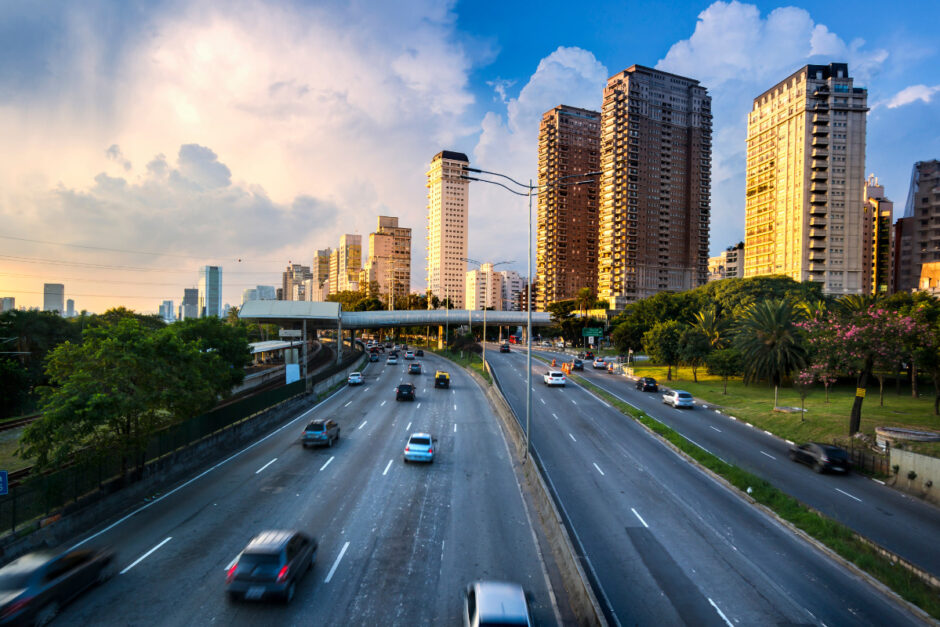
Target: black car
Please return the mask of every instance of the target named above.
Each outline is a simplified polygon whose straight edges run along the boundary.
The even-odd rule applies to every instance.
[[[636,382],[636,389],[642,391],[658,392],[658,385],[655,379],[650,377],[639,377]]]
[[[370,356],[369,361],[372,362],[379,362],[379,357],[377,353],[371,353]]]
[[[415,391],[416,389],[414,385],[409,383],[404,383],[397,386],[396,391],[396,401],[406,400],[415,401]]]
[[[420,363],[412,363],[409,365],[408,372],[410,374],[421,374],[422,371]]]
[[[500,353],[509,353],[510,351],[510,347],[508,343],[504,344],[500,344]]]
[[[417,349],[415,352],[415,356],[419,357],[423,357],[424,355],[424,353],[422,349]]]
[[[831,445],[811,442],[800,445],[792,445],[789,450],[789,456],[791,460],[804,463],[812,467],[816,473],[821,473],[827,471],[848,472],[850,464],[848,453],[844,449]]]
[[[572,370],[578,370],[583,371],[584,369],[583,361],[580,359],[575,359],[572,363]]]
[[[334,420],[328,419],[316,419],[309,423],[306,427],[302,435],[302,447],[321,445],[332,447],[334,441],[340,439],[340,427]]]
[[[94,584],[104,582],[113,575],[115,570],[114,554],[111,550],[79,549],[65,553],[39,552],[27,554],[0,568],[0,625],[44,625],[52,621],[61,608]]]
[[[584,359],[591,360],[595,359],[594,358],[594,353],[591,351],[586,351],[584,355]]]
[[[226,573],[226,592],[229,600],[263,600],[275,598],[288,602],[295,596],[297,583],[312,567],[316,558],[318,544],[316,539],[298,531],[271,530],[257,534],[236,558]]]

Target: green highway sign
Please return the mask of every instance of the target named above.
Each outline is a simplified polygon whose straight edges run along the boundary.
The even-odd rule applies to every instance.
[[[582,337],[600,337],[604,334],[602,328],[586,327],[582,329]]]

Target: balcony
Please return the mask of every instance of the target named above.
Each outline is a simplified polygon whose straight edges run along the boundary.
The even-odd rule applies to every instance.
[[[812,145],[815,147],[823,147],[829,145],[829,138],[826,136],[814,136],[812,139]]]
[[[828,135],[829,131],[828,126],[818,125],[814,125],[812,132],[815,135]]]
[[[824,263],[815,262],[817,263],[812,263],[808,264],[808,268],[809,272],[814,273],[818,273],[825,272],[826,268]]]
[[[825,249],[826,245],[825,238],[825,231],[815,230],[811,229],[810,237],[814,239],[810,240],[809,247],[811,249]],[[822,237],[818,236],[814,237],[814,231],[823,233]]]
[[[814,181],[824,181],[828,180],[828,174],[827,170],[814,170],[811,175],[811,179]]]
[[[811,157],[815,160],[817,159],[828,158],[829,155],[828,150],[821,148],[813,148],[811,153]]]
[[[827,191],[827,184],[822,182],[813,182],[810,188],[811,192],[815,192],[824,193]]]
[[[825,193],[810,193],[810,203],[815,205],[816,204],[823,204],[827,203],[827,198]]]
[[[811,216],[825,216],[827,212],[827,209],[825,205],[816,205],[810,207],[810,212]]]
[[[827,223],[826,219],[823,217],[811,217],[809,223],[811,227],[825,227]],[[810,237],[815,237],[814,231],[819,231],[821,234],[821,236],[825,236],[825,231],[821,229],[814,229],[816,228],[810,230]]]
[[[812,252],[812,250],[809,254],[809,260],[812,262],[824,262],[826,255],[824,252]]]
[[[811,167],[815,170],[823,170],[828,169],[828,162],[823,159],[813,159],[811,162]]]
[[[830,120],[829,115],[826,113],[817,112],[812,114],[812,123],[815,125],[824,124],[828,124]]]

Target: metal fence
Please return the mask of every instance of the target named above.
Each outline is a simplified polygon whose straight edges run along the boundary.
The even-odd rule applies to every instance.
[[[870,474],[890,475],[890,466],[889,455],[876,452],[868,448],[858,448],[850,445],[847,449],[852,467],[855,470]]]

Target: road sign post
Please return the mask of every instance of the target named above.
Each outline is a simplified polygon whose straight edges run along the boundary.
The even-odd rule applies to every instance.
[[[587,327],[582,328],[582,337],[602,337],[603,333],[603,328]]]

